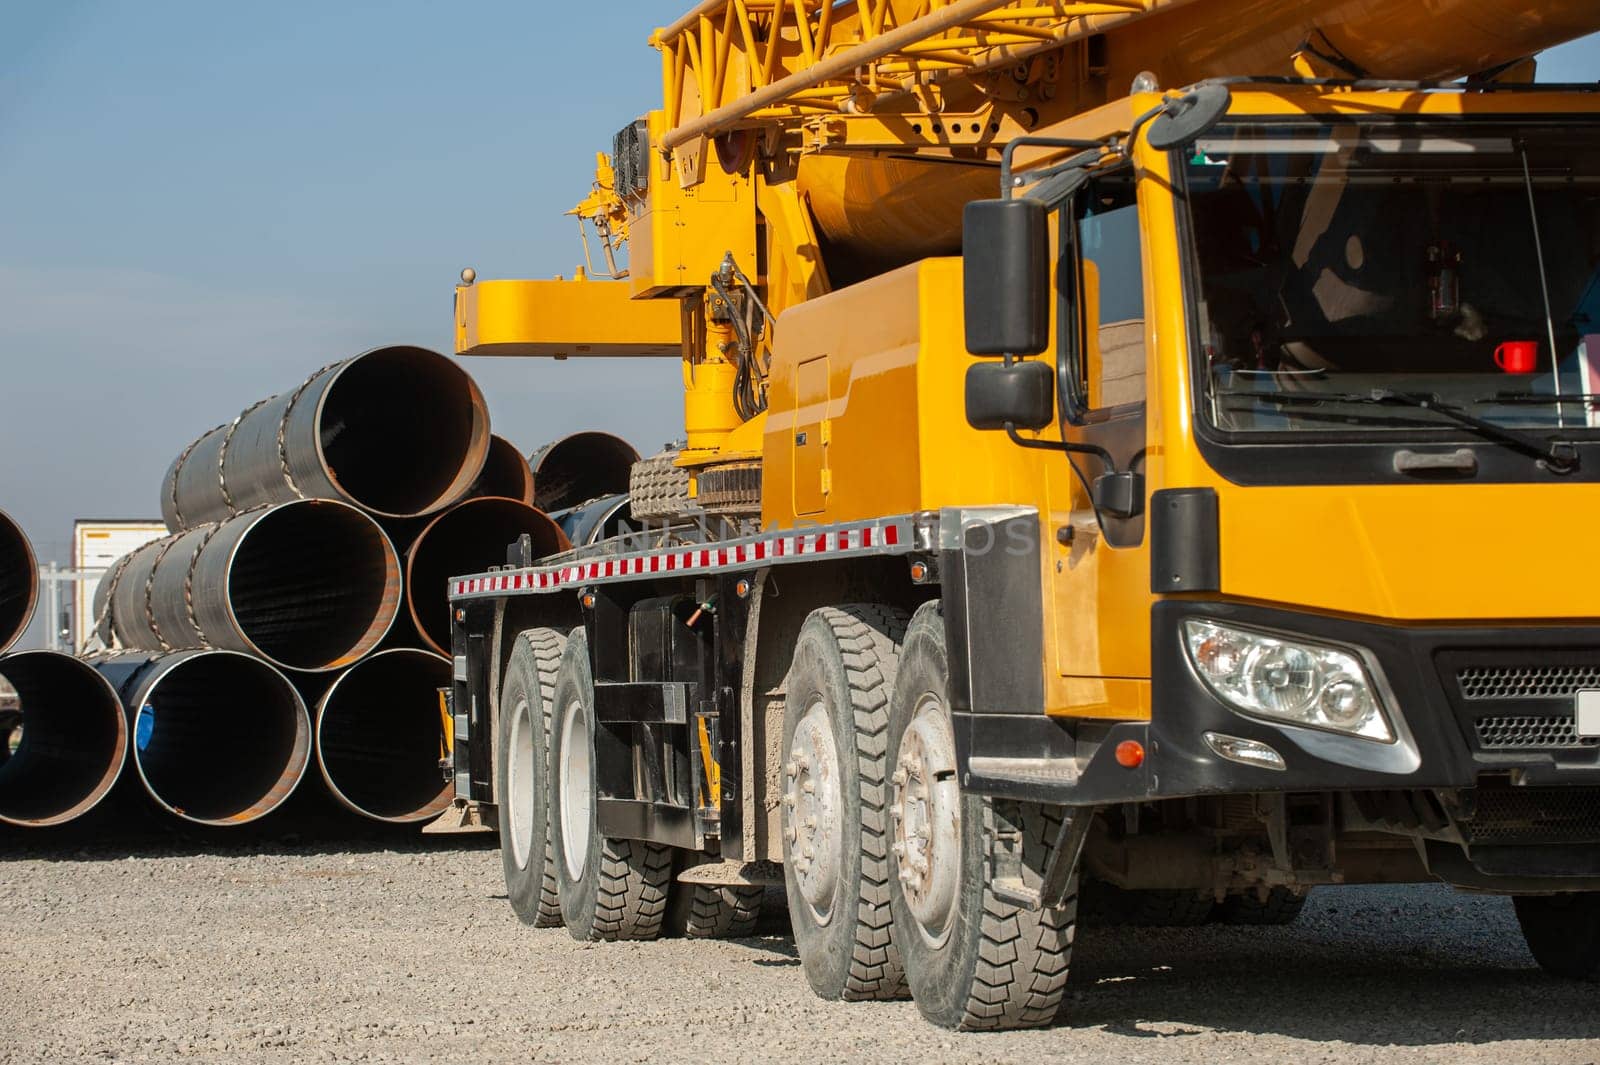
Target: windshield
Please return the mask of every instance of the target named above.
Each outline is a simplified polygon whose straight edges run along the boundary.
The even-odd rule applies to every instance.
[[[1223,125],[1201,139],[1187,155],[1186,183],[1201,297],[1202,409],[1214,426],[1230,432],[1364,432],[1445,428],[1453,422],[1423,405],[1374,401],[1374,393],[1426,396],[1498,426],[1582,432],[1600,426],[1600,138],[1596,125],[1348,124]]]

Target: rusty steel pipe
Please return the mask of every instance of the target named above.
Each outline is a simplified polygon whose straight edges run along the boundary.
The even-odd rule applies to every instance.
[[[632,467],[641,457],[631,444],[613,434],[597,431],[588,431],[572,434],[542,447],[530,457],[534,481],[534,505],[546,512],[566,509],[599,497],[628,492]]]
[[[67,823],[91,811],[109,792],[123,771],[128,745],[128,731],[119,699],[111,684],[85,662],[55,651],[25,651],[0,658],[0,677],[16,691],[20,709],[11,720],[0,720],[0,823],[25,827],[43,827]]]
[[[20,526],[4,512],[0,512],[0,653],[4,652],[26,631],[36,605],[38,581],[37,562],[29,541]]]
[[[315,671],[343,668],[377,647],[399,612],[402,586],[399,558],[381,526],[357,508],[329,500],[302,500],[247,512],[224,522],[209,524],[147,544],[115,563],[98,589],[96,610],[102,641],[113,635],[120,647],[156,651],[201,647],[246,651],[282,668]]]
[[[454,790],[445,780],[439,763],[443,755],[443,729],[438,690],[451,684],[451,663],[447,657],[418,649],[400,648],[380,652],[345,670],[322,697],[317,710],[315,738],[318,763],[325,783],[336,800],[362,817],[390,823],[416,823],[434,818],[449,806]]]
[[[406,554],[406,595],[410,616],[424,644],[434,652],[447,653],[451,631],[448,596],[449,578],[506,564],[508,548],[523,534],[529,534],[535,559],[569,549],[570,543],[560,527],[545,512],[516,500],[487,497],[465,501],[431,521],[416,538]]]
[[[531,505],[534,501],[534,481],[530,463],[511,442],[498,435],[491,435],[485,464],[478,478],[462,498],[493,497],[516,499]]]
[[[286,676],[267,662],[236,651],[208,649],[153,655],[127,651],[96,656],[86,660],[117,691],[130,732],[130,763],[146,794],[162,809],[186,821],[211,826],[237,826],[257,820],[280,806],[296,788],[310,763],[311,725],[304,701]]]
[[[481,471],[489,445],[489,421],[485,399],[471,376],[452,359],[417,346],[381,347],[321,369],[294,390],[266,399],[191,443],[168,468],[162,487],[162,514],[170,530],[179,531],[225,519],[257,505],[309,498],[338,499],[384,517],[413,517],[434,513],[461,499]]]

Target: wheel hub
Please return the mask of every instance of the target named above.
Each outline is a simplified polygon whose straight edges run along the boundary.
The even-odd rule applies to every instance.
[[[592,751],[587,718],[581,702],[573,699],[562,713],[559,774],[560,822],[566,871],[573,882],[580,881],[584,873],[589,847],[593,808],[592,775]]]
[[[513,858],[518,869],[526,868],[532,848],[533,827],[532,823],[533,791],[535,786],[534,757],[529,706],[525,698],[518,702],[513,711],[509,741],[506,788],[508,802],[509,832]]]
[[[783,812],[788,864],[795,881],[817,924],[824,925],[830,919],[839,884],[842,836],[842,812],[840,764],[826,706],[819,697],[807,709],[796,728],[784,767]]]
[[[924,937],[937,946],[948,934],[955,912],[959,883],[960,849],[960,798],[955,769],[954,743],[944,708],[932,693],[923,695],[902,738],[892,778],[893,851],[906,904]]]

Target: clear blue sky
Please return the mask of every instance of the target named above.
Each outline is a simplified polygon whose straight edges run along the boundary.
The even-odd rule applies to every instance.
[[[465,264],[487,277],[568,275],[581,258],[574,222],[560,214],[588,190],[595,150],[608,146],[612,132],[659,101],[659,67],[647,34],[688,8],[690,1],[556,4],[543,0],[457,4],[390,2],[240,4],[54,0],[4,5],[0,27],[0,505],[23,523],[43,557],[66,561],[72,518],[154,516],[161,472],[187,440],[327,362],[385,342],[413,342],[449,351],[451,285]],[[671,362],[475,360],[468,363],[490,397],[494,427],[526,449],[578,428],[611,428],[649,452],[680,431],[677,367]],[[1600,79],[1600,37],[1549,52],[1540,65],[1544,80]]]

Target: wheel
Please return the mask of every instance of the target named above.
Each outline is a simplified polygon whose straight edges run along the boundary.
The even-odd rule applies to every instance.
[[[685,513],[691,506],[688,471],[673,465],[679,454],[676,450],[668,449],[633,464],[629,482],[629,502],[631,518],[636,521],[657,521],[675,518]]]
[[[818,608],[808,616],[799,634],[788,679],[782,743],[783,763],[782,831],[785,887],[797,948],[809,985],[822,998],[856,1000],[895,998],[905,993],[902,967],[891,938],[885,797],[887,712],[905,613],[875,604]]]
[[[1282,886],[1275,886],[1268,891],[1264,898],[1256,891],[1229,894],[1225,901],[1217,907],[1216,916],[1224,923],[1238,925],[1276,926],[1291,924],[1298,918],[1309,895],[1309,891],[1298,891]]]
[[[518,634],[501,688],[501,706],[496,753],[502,790],[500,846],[507,894],[514,912],[523,922],[546,928],[561,923],[549,819],[548,754],[553,689],[567,636],[550,628],[535,628]]]
[[[1204,924],[1211,918],[1216,907],[1211,896],[1184,889],[1122,889],[1110,884],[1095,881],[1085,885],[1082,895],[1084,907],[1098,922],[1109,926],[1168,927],[1189,927]]]
[[[1002,849],[1014,853],[1019,839],[1024,885],[1037,888],[1062,815],[1056,808],[963,794],[956,779],[955,746],[947,702],[948,672],[942,615],[937,602],[919,608],[908,629],[890,709],[891,800],[894,940],[903,957],[911,994],[924,1018],[942,1027],[967,1030],[996,1030],[1046,1026],[1056,1019],[1067,977],[1075,927],[1077,872],[1073,872],[1063,906],[1029,910],[997,898],[992,887]]]
[[[666,919],[669,930],[674,934],[690,938],[744,938],[753,934],[760,916],[764,889],[758,885],[749,886],[679,883],[672,884],[671,897]]]
[[[1514,901],[1516,916],[1530,951],[1540,966],[1550,974],[1571,979],[1594,980],[1600,977],[1600,892],[1576,892],[1544,896],[1515,896]]]
[[[570,933],[578,940],[635,940],[656,938],[661,932],[673,858],[670,847],[639,840],[618,839],[600,835],[597,820],[596,733],[593,686],[585,633],[580,627],[570,634],[558,670],[553,693],[549,787],[555,875],[562,916]]]

